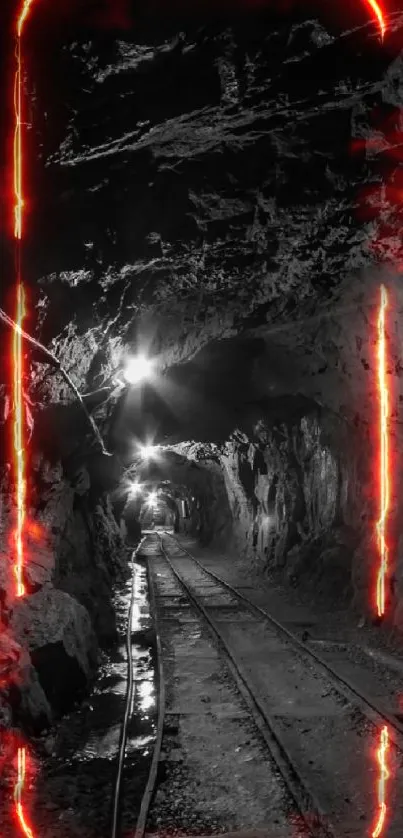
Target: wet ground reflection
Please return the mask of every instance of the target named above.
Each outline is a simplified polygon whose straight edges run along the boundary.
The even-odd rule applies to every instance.
[[[97,682],[86,704],[63,720],[57,735],[57,755],[46,760],[37,782],[35,792],[35,820],[46,838],[52,834],[61,838],[107,838],[110,829],[111,801],[116,774],[121,724],[125,710],[127,682],[127,657],[126,638],[132,583],[129,578],[114,598],[118,625],[119,641],[116,647],[103,654]],[[156,693],[152,620],[149,608],[146,566],[137,560],[134,566],[134,589],[135,603],[132,611],[131,642],[134,687],[128,731],[125,766],[123,774],[122,793],[124,797],[124,832],[135,827],[143,790],[147,780],[156,732]]]

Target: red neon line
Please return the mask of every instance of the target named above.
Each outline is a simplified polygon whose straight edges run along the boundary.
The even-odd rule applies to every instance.
[[[17,756],[18,762],[18,777],[14,792],[14,796],[18,821],[26,838],[34,838],[32,831],[27,822],[24,814],[21,799],[23,789],[25,781],[26,765],[26,753],[25,748],[19,748]]]
[[[21,47],[20,38],[18,38],[15,52],[17,67],[15,74],[14,89],[14,103],[15,119],[14,142],[14,193],[15,197],[14,214],[14,237],[20,240],[22,237],[22,216],[24,203],[22,195],[22,90],[21,67]]]
[[[388,304],[387,292],[385,287],[381,285],[381,296],[378,320],[378,381],[380,408],[380,424],[379,428],[380,444],[380,507],[379,518],[376,526],[379,552],[379,567],[377,576],[376,599],[378,616],[382,617],[385,612],[385,583],[388,570],[388,548],[386,540],[386,529],[390,495],[389,458],[388,421],[389,417],[389,396],[386,375],[386,343],[385,314]]]
[[[16,494],[17,520],[15,534],[16,559],[14,567],[17,588],[16,593],[17,597],[23,596],[25,592],[23,581],[24,546],[23,540],[24,532],[26,491],[24,439],[24,411],[23,388],[23,364],[22,339],[20,330],[15,330],[13,338],[14,404],[14,465],[16,481]],[[25,298],[23,286],[19,283],[17,287],[17,299],[16,322],[21,329],[25,313]]]
[[[374,0],[364,0],[370,7],[375,14],[378,21],[379,26],[381,33],[382,41],[386,31],[386,25],[383,11],[380,5]]]
[[[34,0],[24,0],[16,24],[16,35],[17,37],[15,55],[16,59],[16,67],[14,87],[14,104],[15,118],[14,141],[14,194],[15,198],[14,211],[14,235],[16,239],[21,240],[22,236],[22,227],[24,200],[23,195],[23,159],[22,136],[22,70],[21,39],[24,25]]]
[[[384,828],[387,811],[386,798],[386,781],[389,779],[390,775],[387,765],[386,758],[389,746],[389,736],[387,727],[385,725],[381,732],[381,739],[377,754],[377,758],[380,770],[378,784],[378,801],[379,811],[376,825],[372,833],[372,838],[379,838]]]
[[[21,598],[25,592],[23,581],[24,549],[24,532],[26,497],[25,462],[23,369],[22,326],[25,315],[25,295],[20,274],[20,248],[18,253],[18,269],[16,299],[16,321],[18,328],[14,330],[12,351],[13,363],[14,431],[13,437],[17,516],[15,535],[16,558],[14,566],[16,581],[16,595]],[[24,24],[29,13],[33,0],[23,0],[20,12],[16,22],[16,48],[15,52],[16,64],[14,87],[14,105],[15,119],[13,155],[14,195],[14,235],[19,249],[21,245],[24,201],[23,192],[22,91],[22,67],[21,38]],[[26,748],[18,748],[18,770],[17,781],[14,788],[14,796],[17,819],[22,832],[28,838],[35,838],[25,816],[21,797],[25,781],[26,765]]]

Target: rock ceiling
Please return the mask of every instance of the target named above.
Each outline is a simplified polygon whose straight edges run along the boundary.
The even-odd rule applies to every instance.
[[[399,148],[403,98],[403,61],[398,47],[403,31],[403,14],[392,17],[388,43],[384,48],[371,25],[336,36],[316,19],[264,29],[251,19],[247,25],[206,27],[149,39],[136,37],[77,39],[50,54],[52,82],[45,62],[30,54],[32,133],[29,150],[35,166],[26,261],[36,309],[37,335],[57,352],[83,390],[102,385],[116,363],[122,346],[146,345],[164,369],[183,364],[182,380],[192,373],[195,393],[205,378],[222,383],[224,373],[216,361],[221,352],[238,359],[224,364],[226,380],[239,392],[238,341],[261,341],[245,377],[253,381],[251,400],[301,393],[353,421],[357,414],[370,419],[376,388],[374,361],[379,281],[390,283],[391,374],[395,376],[398,409],[401,347]],[[65,396],[67,391],[35,365],[36,395]],[[194,377],[194,359],[199,357],[199,378]]]

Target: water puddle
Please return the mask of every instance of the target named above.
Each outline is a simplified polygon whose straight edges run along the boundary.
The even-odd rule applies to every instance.
[[[132,580],[128,579],[114,597],[119,639],[117,646],[103,653],[97,681],[85,704],[64,718],[58,726],[53,755],[43,761],[34,785],[27,802],[35,828],[34,833],[44,838],[74,838],[107,838],[110,831],[110,821],[122,722],[126,704],[127,676],[127,625],[130,603]],[[130,629],[134,687],[127,733],[126,759],[123,773],[122,794],[124,801],[124,832],[135,827],[153,752],[157,720],[157,706],[153,625],[149,604],[147,574],[145,565],[137,561],[134,566],[134,604]]]

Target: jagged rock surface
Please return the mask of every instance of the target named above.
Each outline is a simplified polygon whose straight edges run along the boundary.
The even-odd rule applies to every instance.
[[[84,692],[94,673],[97,660],[97,646],[96,639],[87,610],[65,592],[51,588],[44,588],[38,592],[18,601],[13,608],[10,625],[14,635],[19,641],[27,645],[44,691],[52,707],[59,712],[67,709],[76,695]]]
[[[317,20],[263,27],[252,14],[239,26],[204,27],[147,40],[145,35],[73,42],[51,56],[56,79],[70,78],[55,94],[35,62],[30,69],[37,90],[33,109],[39,162],[36,167],[38,199],[32,230],[33,241],[32,268],[41,289],[39,316],[43,338],[49,339],[79,386],[103,383],[119,357],[119,347],[152,328],[151,352],[160,354],[164,367],[191,357],[215,339],[259,332],[267,342],[266,387],[277,392],[302,392],[350,418],[359,410],[371,417],[374,392],[371,331],[374,326],[380,272],[373,267],[380,262],[393,283],[399,261],[400,206],[392,184],[400,176],[393,155],[401,105],[402,62],[398,49],[403,17],[390,20],[387,51],[381,49],[371,29],[334,36]],[[45,381],[38,368],[37,392],[67,397],[66,385],[52,376]],[[396,320],[400,318],[403,300],[396,284],[394,305]],[[45,228],[48,246],[42,250],[36,246]],[[379,194],[380,171],[386,179],[386,190]],[[399,364],[393,372],[399,391]],[[398,346],[392,352],[398,365]]]
[[[28,732],[37,734],[50,725],[52,720],[52,711],[41,685],[26,648],[15,641],[14,636],[5,625],[1,625],[0,646],[0,684],[1,688],[0,703],[0,727],[10,727],[12,722],[19,724]]]
[[[402,58],[400,50],[403,16],[397,13],[389,22],[388,49],[381,49],[370,26],[336,37],[316,20],[263,28],[250,17],[240,26],[221,25],[148,36],[77,38],[66,43],[52,37],[46,68],[27,54],[31,94],[32,199],[25,243],[26,278],[36,316],[35,333],[53,350],[82,391],[111,385],[112,397],[93,411],[112,447],[142,439],[155,423],[157,441],[197,440],[206,447],[198,471],[191,472],[192,452],[186,447],[184,463],[164,475],[198,495],[198,506],[192,509],[193,528],[202,539],[231,544],[263,567],[281,566],[290,580],[352,597],[360,605],[369,601],[368,557],[374,553],[377,383],[375,352],[380,280],[388,283],[391,300],[388,316],[388,374],[391,387],[391,458],[398,463],[402,444],[399,410],[403,402],[401,353],[402,331],[400,160],[393,153],[401,144]],[[110,582],[124,567],[122,544],[110,507],[91,491],[101,473],[114,487],[120,470],[88,456],[89,430],[63,378],[40,362],[40,353],[33,358],[31,392],[38,446],[54,464],[36,470],[30,489],[31,516],[46,533],[39,543],[31,533],[27,587],[37,597],[50,580],[87,607],[100,638],[113,636],[114,620],[109,601]],[[147,409],[121,394],[114,378],[124,348],[134,349],[144,341],[170,377],[159,402],[144,395]],[[391,519],[392,566],[401,593],[403,553],[397,536],[403,501],[399,473],[392,484]],[[9,526],[4,528],[0,561],[1,606],[6,615],[11,602]],[[284,396],[297,403],[301,393],[311,406],[284,418]],[[8,439],[11,397],[9,382],[1,384]],[[250,356],[245,355],[245,341],[260,343]],[[395,623],[402,623],[401,609],[392,604]],[[69,478],[54,462],[69,462]],[[12,510],[4,497],[6,523]]]

